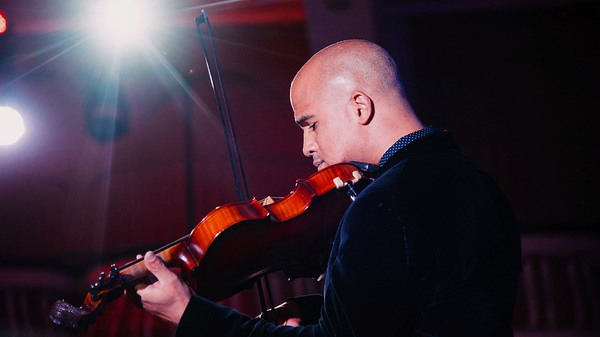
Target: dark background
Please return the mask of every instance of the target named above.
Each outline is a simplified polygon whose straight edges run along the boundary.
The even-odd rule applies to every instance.
[[[145,49],[115,57],[111,47],[100,47],[77,27],[77,1],[4,0],[0,5],[9,20],[9,30],[0,36],[0,105],[16,108],[25,120],[26,134],[14,145],[0,147],[0,257],[5,305],[1,331],[25,331],[23,315],[11,313],[11,304],[18,302],[16,281],[32,273],[58,273],[71,281],[56,292],[80,302],[87,282],[111,261],[131,259],[137,253],[156,248],[187,234],[212,208],[237,200],[224,137],[193,18],[207,7],[251,196],[284,196],[294,188],[294,181],[315,172],[309,160],[301,155],[301,131],[294,125],[288,94],[290,80],[313,52],[342,38],[367,38],[386,47],[399,63],[412,104],[424,122],[452,132],[462,150],[487,170],[503,189],[512,204],[524,238],[551,237],[597,239],[600,223],[597,126],[599,81],[597,20],[600,5],[594,1],[361,1],[339,0],[315,1],[250,1],[221,5],[197,1],[172,1],[154,26],[160,32],[151,36]],[[117,133],[111,138],[102,119],[108,115],[98,107],[116,110]],[[598,305],[590,305],[584,327],[599,326]],[[570,253],[580,245],[595,251],[574,254],[596,256],[598,251],[576,240],[563,245]],[[598,279],[598,268],[587,271],[588,283]],[[343,25],[328,23],[327,14],[342,18]],[[530,327],[542,321],[516,320]],[[244,299],[229,305],[245,308]],[[356,7],[370,9],[355,15]]]
[[[411,45],[414,52],[414,103],[424,120],[453,132],[462,148],[482,165],[499,181],[512,203],[523,231],[577,231],[598,233],[599,206],[597,169],[599,140],[595,132],[599,117],[600,106],[596,98],[599,91],[599,75],[596,20],[598,4],[576,4],[546,8],[529,8],[470,13],[456,13],[423,15],[410,19],[411,27],[415,32]]]

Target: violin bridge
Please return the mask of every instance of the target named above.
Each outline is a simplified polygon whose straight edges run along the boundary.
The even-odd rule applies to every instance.
[[[268,196],[266,197],[260,201],[260,203],[262,206],[266,206],[274,203],[276,201],[270,196]]]

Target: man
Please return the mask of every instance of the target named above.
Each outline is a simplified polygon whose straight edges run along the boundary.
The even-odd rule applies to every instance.
[[[384,49],[367,41],[351,40],[329,46],[312,57],[298,73],[291,86],[291,99],[296,122],[304,132],[303,151],[318,169],[340,162],[356,161],[380,165],[379,177],[359,194],[344,216],[335,238],[326,273],[324,300],[319,319],[315,324],[297,327],[273,325],[256,318],[252,319],[193,295],[190,289],[149,252],[145,257],[148,268],[159,281],[138,292],[145,309],[179,326],[176,336],[512,336],[511,323],[518,278],[520,271],[520,240],[509,205],[490,177],[460,151],[449,134],[423,125],[407,101],[395,63]]]

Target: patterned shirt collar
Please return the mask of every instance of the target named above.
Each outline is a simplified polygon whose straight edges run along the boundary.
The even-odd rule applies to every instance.
[[[437,131],[436,127],[430,126],[422,129],[406,135],[402,137],[391,146],[384,154],[380,160],[379,167],[381,167],[398,151],[410,143],[429,134]]]

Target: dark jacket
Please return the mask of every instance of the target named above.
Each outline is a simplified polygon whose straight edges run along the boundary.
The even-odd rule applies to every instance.
[[[178,327],[177,336],[456,336],[512,336],[511,324],[519,274],[521,270],[519,236],[511,209],[502,193],[490,177],[458,149],[448,132],[435,132],[415,141],[398,151],[381,169],[382,174],[360,194],[348,209],[338,229],[330,256],[325,283],[324,303],[319,324],[302,327],[278,327],[257,319],[253,319],[198,297],[191,300]]]

